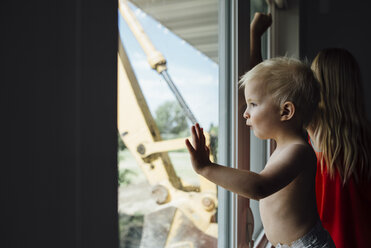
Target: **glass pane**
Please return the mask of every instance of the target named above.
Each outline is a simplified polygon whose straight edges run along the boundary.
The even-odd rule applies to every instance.
[[[217,160],[218,108],[218,60],[217,56],[218,0],[193,0],[185,1],[163,0],[120,1],[119,30],[120,35],[118,65],[118,110],[119,150],[118,154],[119,184],[119,201],[120,247],[217,247],[217,189],[215,185],[198,176],[193,170],[184,141],[188,136],[192,118],[196,119],[205,129],[212,152],[212,159]],[[137,20],[145,36],[139,37],[134,35],[133,28]],[[157,71],[151,68],[148,59],[160,61]],[[159,51],[167,61],[165,71],[158,54],[152,51]]]

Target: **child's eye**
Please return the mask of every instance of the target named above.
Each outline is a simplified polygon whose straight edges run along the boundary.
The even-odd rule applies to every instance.
[[[257,104],[252,102],[249,104],[253,107],[257,106],[255,105]]]

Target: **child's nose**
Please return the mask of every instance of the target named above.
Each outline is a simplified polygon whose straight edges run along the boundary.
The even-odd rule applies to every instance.
[[[247,110],[246,110],[243,115],[243,116],[245,119],[249,119],[250,117],[250,115]]]

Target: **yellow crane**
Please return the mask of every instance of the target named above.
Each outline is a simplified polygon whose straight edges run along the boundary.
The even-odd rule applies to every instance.
[[[141,90],[123,45],[120,40],[118,54],[118,128],[121,138],[143,172],[147,180],[152,187],[152,194],[159,208],[145,216],[141,243],[141,247],[164,247],[169,248],[174,247],[217,247],[217,225],[216,221],[217,201],[217,186],[200,176],[200,186],[187,185],[177,176],[167,152],[185,148],[184,138],[169,140],[162,140],[160,133]],[[150,66],[163,77],[174,94],[185,114],[193,123],[198,122],[167,72],[166,61],[163,55],[157,51],[146,34],[125,0],[121,0],[119,4],[119,11],[146,55]],[[211,141],[206,133],[207,142]]]

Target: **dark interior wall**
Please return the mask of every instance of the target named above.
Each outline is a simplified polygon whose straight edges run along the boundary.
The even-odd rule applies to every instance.
[[[1,48],[2,72],[1,106],[5,108],[6,115],[1,118],[7,125],[3,130],[2,141],[5,145],[1,157],[1,187],[2,196],[1,203],[5,219],[1,221],[7,230],[2,234],[1,247],[69,247],[118,247],[117,190],[117,157],[116,104],[117,16],[117,1],[93,0],[43,0],[41,1],[7,1],[1,5],[2,44]]]
[[[309,0],[311,1],[302,0],[300,3],[300,57],[307,57],[312,60],[315,56],[317,52],[326,47],[341,47],[349,50],[356,58],[360,65],[363,78],[365,100],[369,121],[371,118],[371,97],[368,96],[371,92],[371,75],[370,70],[371,60],[371,51],[370,47],[371,41],[371,31],[370,27],[371,19],[371,12],[370,14],[371,5],[370,1],[365,1],[357,0],[353,1],[345,0]]]

